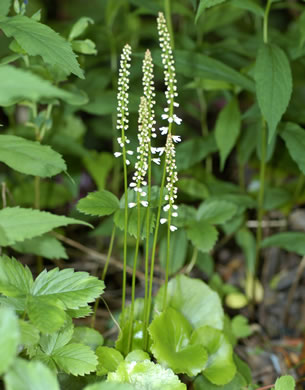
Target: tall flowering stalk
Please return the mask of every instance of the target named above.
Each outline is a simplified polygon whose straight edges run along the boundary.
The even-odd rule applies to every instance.
[[[118,86],[118,94],[117,99],[118,103],[117,112],[117,130],[121,131],[121,135],[117,139],[118,142],[123,152],[118,152],[114,153],[115,157],[123,157],[124,184],[125,200],[124,223],[124,229],[123,270],[122,303],[122,317],[124,321],[126,294],[126,279],[127,257],[127,237],[128,215],[128,194],[127,167],[130,163],[126,156],[134,153],[130,150],[127,150],[126,144],[130,144],[130,141],[125,134],[125,131],[128,130],[128,115],[129,117],[128,107],[129,99],[128,101],[129,78],[130,72],[129,72],[131,57],[131,48],[127,43],[122,52],[120,60],[120,64]]]

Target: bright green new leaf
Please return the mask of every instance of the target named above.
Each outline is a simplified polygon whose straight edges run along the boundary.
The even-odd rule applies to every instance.
[[[110,215],[119,209],[120,205],[118,198],[110,192],[105,190],[102,190],[90,193],[84,198],[79,201],[77,205],[77,209],[82,212],[86,214],[97,216],[101,216]]]
[[[20,340],[20,332],[17,317],[13,310],[7,307],[0,307],[0,344],[1,348],[0,361],[0,375],[6,372],[9,367],[12,363],[15,358],[17,351],[18,344]]]
[[[293,377],[289,375],[288,375],[278,378],[275,384],[275,390],[294,390],[295,388],[295,381]]]
[[[47,355],[51,356],[53,352],[69,343],[71,340],[74,331],[74,327],[72,323],[63,328],[58,332],[54,333],[50,335],[42,335],[39,342],[42,351]]]
[[[228,156],[235,144],[239,135],[241,124],[241,116],[239,108],[238,101],[236,98],[232,98],[230,102],[223,108],[218,117],[216,122],[215,131],[215,136],[217,145],[220,151],[221,163],[221,170],[223,170],[225,162]]]
[[[103,345],[104,341],[104,339],[100,332],[92,328],[87,327],[83,326],[77,326],[79,327],[75,327],[71,342],[76,343],[80,343],[88,346],[94,351],[95,351],[97,347]]]
[[[144,362],[134,363],[136,362],[127,362],[125,361],[120,364],[116,372],[112,372],[108,374],[108,381],[116,383],[129,383],[133,385],[136,390],[144,390],[142,389],[151,390],[186,390],[186,385],[180,382],[179,378],[169,369],[166,369],[146,359]]]
[[[73,26],[69,35],[69,39],[70,41],[73,40],[83,34],[89,25],[90,24],[94,24],[94,22],[92,18],[86,17],[81,17]]]
[[[285,124],[284,129],[280,134],[284,140],[287,148],[291,157],[297,164],[300,170],[305,174],[305,157],[304,153],[305,143],[305,130],[297,124],[289,122]]]
[[[96,55],[97,53],[96,47],[95,43],[91,40],[90,39],[86,39],[84,40],[76,40],[72,42],[72,47],[74,51],[83,54],[92,55]]]
[[[59,98],[69,103],[73,104],[73,100],[77,106],[76,98],[79,98],[74,94],[52,85],[50,82],[28,71],[8,65],[0,66],[0,83],[2,86],[0,93],[0,105],[4,106],[8,106],[24,100],[29,100],[37,102],[43,98]]]
[[[10,9],[11,4],[12,0],[1,0],[0,5],[0,17],[5,16],[7,15]]]
[[[8,37],[14,37],[20,46],[30,55],[37,56],[35,55],[41,56],[45,62],[52,65],[56,65],[61,69],[67,73],[72,73],[83,79],[83,73],[72,50],[70,43],[49,27],[25,16],[19,15],[8,18],[0,18],[0,27]]]
[[[5,238],[0,236],[0,245],[5,246],[11,245],[21,241],[39,236],[51,230],[60,226],[66,226],[70,224],[81,224],[91,226],[85,222],[68,217],[55,215],[47,212],[37,210],[14,207],[7,207],[4,209],[0,210],[0,226],[5,234]]]
[[[223,329],[223,319],[224,315],[220,299],[217,293],[215,292],[201,280],[190,278],[184,275],[179,275],[171,280],[168,285],[167,300],[167,305],[179,311],[192,325],[195,329],[200,326],[209,325],[218,329]],[[159,291],[156,298],[155,309],[158,313],[162,311],[163,303],[163,297],[164,287],[162,286]]]
[[[125,320],[124,324],[120,324],[121,330],[116,341],[115,345],[116,349],[120,351],[124,356],[128,354],[129,350],[129,333],[131,326],[130,320]],[[131,350],[137,350],[142,348],[143,344],[143,321],[137,320],[137,316],[135,312],[134,324],[133,324],[131,346]],[[128,312],[127,319],[130,314]],[[143,319],[143,314],[142,317]]]
[[[38,344],[40,338],[40,334],[38,329],[29,322],[20,319],[19,321],[19,325],[21,336],[20,344],[24,345],[25,347],[29,347]]]
[[[170,275],[178,271],[184,265],[186,258],[188,245],[187,236],[183,229],[179,229],[171,234],[170,248],[171,260],[169,266],[169,275]],[[167,268],[166,267],[167,240],[165,236],[161,241],[160,246],[159,254],[160,258],[160,263],[163,269]]]
[[[97,371],[97,375],[101,376],[105,375],[109,372],[113,372],[116,371],[120,363],[124,361],[123,355],[117,350],[114,348],[112,348],[104,346],[101,346],[97,348],[96,353],[98,360]]]
[[[209,357],[206,365],[203,371],[203,374],[208,380],[217,385],[223,385],[230,382],[234,378],[236,371],[236,367],[233,358],[233,350],[231,345],[222,332],[209,326],[204,326],[195,330],[191,338],[191,342],[198,345],[201,344],[208,352]]]
[[[4,255],[5,256],[0,257],[0,292],[4,295],[10,297],[18,297],[23,296],[29,293],[33,284],[33,277],[30,270],[26,265],[25,267],[19,262],[14,258],[10,258]]]
[[[226,201],[212,200],[208,200],[202,203],[199,208],[197,212],[197,219],[199,220],[208,222],[212,224],[222,224],[226,222],[232,218],[235,214],[237,210],[236,204]]]
[[[188,224],[187,235],[189,239],[196,248],[203,252],[209,252],[213,247],[216,242],[218,237],[218,233],[215,227],[208,222],[203,220],[199,221],[193,221]]]
[[[129,353],[126,357],[125,360],[129,362],[135,361],[137,362],[141,362],[145,360],[150,360],[150,357],[148,353],[143,351],[143,350],[138,349],[140,350],[134,350]]]
[[[66,165],[60,154],[56,152],[50,147],[46,145],[42,145],[37,142],[32,141],[19,137],[11,135],[0,135],[0,161],[19,172],[26,174],[43,177],[51,177],[67,169]]]
[[[152,353],[159,363],[171,368],[176,373],[184,373],[191,377],[196,375],[203,370],[207,362],[208,356],[205,348],[200,345],[190,344],[190,339],[192,331],[193,330],[191,325],[181,313],[169,307],[153,320],[149,328],[149,332],[153,342],[151,349]]]
[[[240,338],[244,338],[250,336],[252,333],[252,331],[249,325],[248,320],[247,318],[241,315],[237,315],[232,319],[231,324],[233,333],[236,337],[237,339]]]
[[[200,0],[195,19],[195,23],[199,22],[198,21],[198,20],[205,10],[206,9],[217,5],[225,2],[227,0]]]
[[[276,247],[283,249],[289,252],[293,252],[303,256],[305,255],[305,233],[301,232],[284,232],[282,233],[278,233],[264,239],[261,244],[261,248]]]
[[[56,376],[52,373],[50,369],[41,363],[42,362],[34,361],[30,362],[22,359],[17,359],[14,364],[12,368],[8,371],[4,377],[4,381],[7,389],[12,390],[43,390],[59,390],[59,385]]]
[[[260,109],[264,118],[267,122],[269,130],[268,137],[269,142],[271,141],[276,130],[278,124],[286,110],[292,93],[292,76],[289,62],[286,55],[282,49],[273,44],[265,44],[259,48],[255,69],[256,93]]]
[[[41,256],[45,258],[52,259],[67,259],[68,257],[64,247],[61,242],[51,235],[46,234],[40,237],[37,237],[12,245],[12,248],[16,251],[21,253],[34,254],[38,256]]]

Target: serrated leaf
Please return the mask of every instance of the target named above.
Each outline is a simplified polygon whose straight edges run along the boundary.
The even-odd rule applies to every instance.
[[[92,314],[92,307],[88,305],[81,307],[78,309],[69,309],[67,310],[67,314],[72,318],[83,318],[88,316]]]
[[[37,56],[35,55],[41,56],[46,63],[57,66],[67,73],[72,73],[83,79],[83,72],[80,67],[69,43],[57,33],[49,27],[23,15],[18,15],[8,18],[4,18],[0,19],[0,27],[8,37],[14,37],[20,46],[30,55]]]
[[[0,307],[0,347],[1,351],[0,358],[0,375],[6,372],[9,367],[12,363],[15,358],[17,351],[18,344],[20,340],[20,332],[17,317],[13,310],[7,307]]]
[[[73,104],[73,99],[76,99],[76,95],[52,85],[50,82],[28,71],[7,65],[5,65],[0,67],[0,83],[3,87],[0,92],[0,106],[8,106],[27,99],[38,103],[42,98],[59,98],[69,103]]]
[[[19,172],[36,176],[45,177],[51,177],[67,169],[66,165],[60,154],[56,152],[47,145],[41,145],[40,143],[24,139],[20,137],[9,135],[0,135],[0,161]]]
[[[109,372],[115,372],[118,367],[120,363],[124,361],[123,355],[117,350],[114,348],[107,347],[105,346],[97,347],[96,354],[98,358],[97,373],[98,376],[102,376],[107,374]]]
[[[176,373],[184,373],[191,377],[196,375],[203,370],[208,360],[208,356],[205,348],[198,344],[191,345],[190,340],[192,331],[192,327],[185,317],[177,311],[171,308],[168,308],[154,319],[149,327],[149,332],[153,342],[151,349],[152,353],[159,363],[171,368]]]
[[[48,272],[45,270],[39,274],[32,287],[31,292],[34,297],[47,297],[50,299],[59,299],[64,304],[66,308],[73,309],[77,309],[95,300],[104,290],[104,282],[95,277],[91,276],[86,272],[76,272],[72,269],[66,269],[60,270],[56,268]]]
[[[305,130],[297,124],[289,122],[285,124],[283,131],[279,132],[281,136],[284,140],[287,148],[291,157],[297,164],[300,170],[305,174],[305,155],[304,157],[305,140],[304,138]]]
[[[223,385],[229,383],[234,378],[236,371],[236,367],[233,358],[233,350],[231,345],[222,332],[209,326],[203,326],[194,331],[191,338],[191,342],[193,343],[202,345],[208,352],[209,357],[206,365],[203,370],[203,374],[208,380],[217,385]]]
[[[5,16],[7,15],[10,9],[11,5],[11,0],[1,0],[0,5],[0,17]]]
[[[26,265],[25,267],[19,262],[14,258],[10,258],[6,256],[2,256],[0,259],[0,292],[4,295],[10,297],[20,297],[30,293],[31,288],[33,284],[33,277],[30,270]]]
[[[275,390],[294,390],[296,385],[295,381],[293,377],[289,375],[285,375],[287,376],[283,376],[277,379],[275,385]]]
[[[204,221],[193,221],[188,224],[187,233],[188,238],[196,248],[203,252],[209,252],[213,247],[216,242],[218,237],[218,233],[215,227],[208,222]]]
[[[100,332],[92,328],[87,327],[83,326],[77,326],[79,327],[75,327],[71,342],[76,343],[80,343],[88,346],[94,351],[95,351],[97,347],[103,345],[104,341],[104,339]]]
[[[227,201],[213,200],[208,200],[202,203],[199,208],[197,212],[197,219],[199,220],[208,222],[212,224],[222,224],[226,222],[232,218],[236,214],[237,208],[235,204]]]
[[[261,244],[261,248],[276,247],[283,249],[289,252],[293,252],[303,256],[305,255],[305,233],[301,232],[284,232],[282,233],[278,233],[264,239]]]
[[[223,329],[223,311],[218,294],[202,281],[198,279],[190,278],[184,275],[179,275],[170,281],[169,280],[167,295],[167,306],[175,309],[184,315],[186,319],[190,322],[195,329],[204,325],[209,325],[218,329]],[[163,301],[164,287],[162,286],[157,295],[155,305],[155,311],[161,312],[163,307]]]
[[[37,328],[27,321],[21,320],[20,318],[19,323],[19,325],[21,336],[20,344],[27,346],[26,347],[32,346],[36,344],[38,344],[40,336],[39,330]]]
[[[195,23],[199,22],[198,21],[198,20],[205,10],[206,9],[217,5],[225,2],[227,0],[200,0],[195,19]]]
[[[74,328],[73,324],[69,324],[58,332],[56,332],[50,335],[42,335],[39,342],[41,348],[43,352],[47,355],[51,356],[53,352],[69,343],[72,338],[73,332],[74,332]]]
[[[83,213],[95,216],[101,216],[110,215],[119,209],[120,204],[118,198],[112,193],[108,191],[104,190],[93,192],[89,194],[84,198],[79,201],[77,205],[77,209]]]
[[[97,364],[97,358],[95,354],[89,347],[82,344],[68,344],[54,351],[51,356],[60,369],[69,374],[82,376],[91,372],[95,371]]]
[[[166,369],[146,359],[144,362],[127,362],[125,361],[120,364],[116,372],[108,373],[108,381],[116,383],[129,383],[133,385],[136,390],[140,390],[144,389],[149,390],[170,390],[186,390],[186,385],[180,382],[178,377],[169,369]]]
[[[64,247],[59,240],[52,236],[48,235],[43,235],[43,236],[23,241],[23,242],[15,244],[11,247],[16,251],[21,253],[34,254],[49,259],[67,259],[68,257]]]
[[[292,93],[292,76],[289,62],[286,55],[282,49],[273,44],[264,44],[258,51],[255,69],[256,93],[259,106],[263,116],[267,122],[269,131],[268,134],[269,143],[272,140],[278,124],[286,110]]]
[[[8,372],[4,377],[4,381],[7,389],[12,390],[42,390],[40,389],[49,390],[59,390],[59,386],[55,375],[44,365],[40,362],[34,361],[30,362],[22,359],[17,359],[14,365]]]
[[[225,162],[228,156],[235,144],[239,135],[241,124],[241,116],[239,108],[238,101],[236,98],[232,98],[230,102],[223,108],[218,117],[216,122],[215,129],[215,134],[216,142],[220,151],[221,163],[221,170],[223,170]]]
[[[0,210],[0,228],[2,228],[6,237],[0,237],[0,245],[5,246],[11,245],[21,241],[39,236],[59,226],[66,226],[70,224],[81,224],[91,226],[85,222],[71,218],[56,215],[46,212],[37,210],[14,207],[7,207],[4,209]]]
[[[195,199],[205,199],[208,197],[209,193],[207,188],[204,184],[197,180],[193,178],[180,178],[177,184],[178,189],[183,192]]]

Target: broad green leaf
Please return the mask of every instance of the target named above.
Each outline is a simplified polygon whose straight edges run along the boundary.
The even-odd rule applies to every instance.
[[[179,311],[192,325],[195,329],[201,326],[209,325],[217,329],[223,329],[223,311],[218,294],[202,281],[198,279],[190,278],[184,275],[178,275],[178,276],[170,280],[168,285],[167,300],[167,305]],[[163,299],[164,287],[162,286],[157,294],[155,306],[155,310],[161,312],[163,305]]]
[[[298,19],[298,26],[300,34],[300,46],[303,46],[305,41],[305,9],[301,14]]]
[[[26,174],[43,177],[51,177],[67,169],[66,165],[60,154],[56,152],[47,145],[42,145],[37,142],[32,141],[19,137],[11,135],[0,135],[0,161],[19,172]]]
[[[247,318],[241,315],[237,315],[232,319],[231,324],[233,333],[237,339],[240,338],[244,338],[250,336],[252,333],[252,331],[249,325],[248,320]]]
[[[145,360],[150,360],[150,357],[148,353],[143,351],[144,350],[134,350],[128,354],[125,359],[126,361],[130,362],[134,361],[139,362],[141,362]]]
[[[0,17],[5,16],[7,15],[10,9],[11,4],[12,0],[1,0],[0,5]]]
[[[42,98],[59,98],[69,103],[73,104],[73,99],[75,100],[77,96],[74,94],[54,86],[48,81],[28,71],[8,65],[4,65],[0,67],[0,83],[2,86],[0,93],[0,106],[8,106],[27,99],[38,103]],[[76,100],[74,104],[78,104]],[[0,20],[0,26],[1,24],[1,18]]]
[[[273,44],[264,44],[258,51],[255,69],[256,93],[259,106],[263,116],[267,122],[269,131],[268,134],[269,143],[274,135],[277,126],[287,108],[291,96],[292,88],[292,76],[289,62],[286,55],[282,49]]]
[[[70,224],[78,224],[89,225],[85,222],[63,216],[56,215],[46,212],[37,210],[14,207],[7,207],[4,209],[0,210],[0,228],[2,228],[5,234],[6,238],[0,237],[0,245],[5,246],[11,245],[21,241],[39,236],[51,230],[60,226],[66,226]]]
[[[20,46],[30,55],[37,56],[35,55],[41,56],[46,63],[57,66],[67,73],[72,73],[83,79],[83,72],[80,67],[69,43],[57,33],[49,27],[25,16],[18,15],[8,18],[0,18],[0,27],[8,37],[14,37]]]
[[[14,258],[10,258],[4,255],[5,256],[0,257],[0,292],[4,295],[10,297],[18,297],[23,296],[29,293],[33,284],[33,277],[30,270],[26,265],[25,267],[19,262]]]
[[[137,206],[128,210],[128,227],[127,229],[129,234],[135,237],[137,236],[137,231],[138,227],[137,226],[138,221],[137,210]],[[121,208],[115,212],[114,217],[114,223],[120,230],[124,230],[124,224],[125,218],[124,214],[124,210],[125,209]],[[146,238],[146,208],[141,206],[141,225],[140,229],[141,233],[141,238]],[[150,233],[152,233],[155,225],[155,214],[151,212],[150,215],[151,218],[150,223]]]
[[[117,350],[119,350],[125,357],[129,352],[129,334],[131,327],[131,323],[129,319],[124,321],[125,322],[120,324],[121,330],[116,341],[115,346]],[[131,345],[131,350],[137,350],[142,348],[143,344],[143,321],[137,319],[136,312],[134,317],[133,327]],[[127,313],[127,318],[129,318],[129,313]],[[141,317],[143,319],[143,313]]]
[[[135,390],[135,386],[134,388],[132,385],[125,383],[114,383],[103,381],[105,382],[101,382],[95,383],[91,385],[86,386],[83,390]]]
[[[79,327],[75,327],[71,342],[76,343],[80,343],[88,346],[94,351],[95,351],[97,347],[103,345],[104,341],[104,339],[100,332],[92,328],[87,327],[83,326],[77,326]]]
[[[69,35],[69,39],[70,41],[73,40],[83,34],[89,25],[94,23],[93,19],[88,17],[81,17],[73,26],[71,30]]]
[[[275,384],[275,390],[294,390],[296,385],[295,381],[293,377],[289,375],[288,375],[278,378]]]
[[[15,358],[17,351],[18,344],[20,340],[20,333],[17,316],[12,309],[5,307],[0,306],[0,344],[1,348],[0,361],[0,375],[6,372],[9,367],[12,363]]]
[[[233,350],[231,345],[222,332],[209,326],[204,326],[195,330],[191,338],[191,342],[197,344],[201,344],[208,352],[209,357],[206,365],[203,371],[203,374],[208,380],[217,385],[223,385],[229,382],[234,378],[236,371],[236,367],[233,358]]]
[[[86,214],[97,216],[101,216],[110,215],[119,209],[120,204],[118,199],[115,195],[108,191],[104,190],[94,192],[90,193],[84,198],[83,198],[78,202],[77,207],[78,210]]]
[[[63,328],[58,332],[56,332],[50,335],[42,335],[39,342],[42,351],[49,356],[51,356],[53,352],[69,343],[72,337],[74,331],[74,327],[73,324],[69,324]]]
[[[208,222],[212,224],[222,224],[226,222],[232,218],[236,214],[237,208],[235,204],[230,202],[224,201],[212,200],[208,200],[202,203],[199,208],[197,212],[197,219],[199,220]]]
[[[196,248],[203,252],[208,252],[212,249],[216,242],[218,237],[218,233],[215,227],[208,222],[203,220],[199,221],[193,221],[188,224],[187,233],[188,238]]]
[[[215,127],[215,136],[217,145],[220,151],[221,163],[221,170],[223,170],[226,160],[233,147],[235,146],[237,139],[239,135],[241,124],[241,116],[239,108],[238,101],[236,98],[232,98],[231,100],[224,108],[220,113],[217,119]]]
[[[305,174],[305,155],[304,157],[305,140],[304,133],[305,135],[305,130],[297,124],[289,122],[285,124],[284,129],[280,134],[284,140],[287,148],[291,157],[297,164],[300,170]]]
[[[261,248],[276,247],[283,249],[289,252],[293,252],[303,256],[305,255],[305,233],[301,232],[284,232],[282,233],[278,233],[264,239],[261,244]]]
[[[97,297],[101,295],[104,289],[104,282],[95,277],[91,276],[86,272],[76,272],[72,269],[67,269],[59,270],[57,267],[48,272],[45,270],[39,274],[34,283],[31,290],[31,294],[35,297],[47,297],[54,300],[59,299],[64,304],[66,308],[73,309],[77,309],[89,303],[94,301]]]
[[[206,199],[209,195],[207,187],[204,184],[197,180],[193,178],[180,178],[178,182],[177,181],[177,186],[179,190],[189,195],[193,198],[198,199]]]
[[[209,79],[226,81],[234,85],[237,85],[251,92],[254,92],[255,88],[254,82],[248,77],[240,73],[233,68],[220,61],[203,54],[187,51],[175,50],[176,67],[177,73],[180,73],[187,77],[195,78],[196,77],[200,77]]]
[[[272,187],[266,186],[265,189],[264,201],[263,205],[263,209],[267,211],[277,209],[281,207],[286,205],[292,198],[292,193],[287,190],[287,189],[280,187]]]
[[[100,376],[106,375],[108,372],[112,372],[116,371],[120,363],[124,361],[123,355],[117,350],[114,348],[112,348],[104,346],[101,346],[97,348],[96,353],[98,360],[97,371],[97,375]]]
[[[206,9],[217,5],[225,2],[227,0],[200,0],[195,19],[195,23],[199,22],[198,21],[198,20],[205,10]]]
[[[170,250],[170,254],[169,275],[170,275],[178,271],[184,264],[186,259],[188,243],[187,239],[187,235],[183,229],[179,229],[175,232],[171,233]],[[161,240],[159,254],[160,259],[160,263],[163,269],[167,268],[166,267],[166,260],[167,244],[167,240],[165,237]]]
[[[41,362],[35,361],[30,362],[22,359],[17,359],[11,369],[7,373],[4,377],[4,381],[7,389],[10,390],[43,390],[59,390],[59,385],[57,381],[56,376],[44,365]]]
[[[81,307],[78,309],[69,309],[67,310],[67,314],[72,318],[83,318],[88,316],[92,314],[92,308],[90,305],[86,305],[82,307]],[[87,345],[86,343],[83,344]]]
[[[116,372],[112,372],[108,374],[108,381],[116,383],[129,383],[135,387],[135,390],[160,390],[162,387],[162,390],[186,390],[186,385],[180,382],[179,378],[169,369],[166,369],[148,360],[136,363],[134,362],[127,362],[125,361],[120,364]]]
[[[46,234],[40,237],[37,237],[12,245],[12,248],[16,251],[21,253],[34,254],[38,256],[41,256],[48,259],[67,259],[68,257],[66,253],[65,249],[61,242],[51,235]]]
[[[169,367],[176,373],[184,373],[191,377],[196,375],[203,370],[208,360],[208,356],[205,348],[198,344],[190,345],[190,339],[192,331],[192,326],[181,313],[170,307],[156,317],[153,320],[149,328],[149,332],[153,342],[151,349],[152,353],[159,363],[167,367]]]
[[[194,390],[242,390],[246,388],[247,384],[246,380],[243,377],[240,373],[236,373],[236,374],[232,381],[222,386],[219,386],[212,383],[202,375],[197,377],[194,382]]]
[[[24,345],[25,347],[29,347],[38,344],[40,338],[40,334],[38,329],[29,322],[23,320],[19,320],[19,325],[21,336],[20,344]]]
[[[94,180],[99,190],[105,189],[106,181],[109,174],[115,163],[115,159],[113,154],[107,152],[97,153],[95,151],[91,151],[89,156],[84,158],[84,163],[87,170],[90,174]]]
[[[242,228],[237,232],[236,236],[236,240],[237,244],[241,247],[244,253],[246,261],[247,269],[247,270],[253,274],[254,272],[255,267],[256,251],[256,241],[254,236],[251,231],[246,228]]]
[[[252,0],[231,0],[231,4],[236,7],[242,9],[249,11],[261,17],[264,17],[264,12],[263,8],[254,1]]]

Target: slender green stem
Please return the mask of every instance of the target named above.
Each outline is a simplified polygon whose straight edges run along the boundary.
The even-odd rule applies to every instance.
[[[186,274],[190,274],[190,273],[195,265],[197,261],[198,255],[198,250],[195,246],[194,248],[191,260],[187,267],[186,268],[185,272]]]
[[[172,21],[171,15],[170,0],[165,0],[164,6],[165,18],[166,18],[169,32],[171,41],[171,46],[173,50],[174,48],[174,43]]]
[[[266,45],[268,42],[268,24],[269,14],[272,2],[272,0],[268,0],[265,10],[264,16],[263,29],[263,40]]]
[[[107,256],[104,268],[100,279],[104,281],[106,276],[110,259],[112,253],[113,245],[115,237],[116,230],[116,226],[114,225],[112,232],[108,250]],[[91,327],[94,328],[95,326],[96,315],[100,300],[100,298],[99,298],[95,301],[93,313],[91,321]]]
[[[166,309],[167,299],[168,279],[169,275],[170,253],[170,244],[171,232],[170,228],[171,224],[171,210],[169,210],[168,216],[167,235],[167,247],[166,262],[165,279],[164,286],[163,305],[163,311]]]
[[[134,260],[133,264],[132,285],[132,292],[131,301],[130,314],[129,323],[130,323],[128,339],[128,353],[132,348],[132,343],[133,327],[134,317],[135,295],[136,273],[137,268],[137,264],[139,248],[141,232],[141,213],[140,194],[141,193],[137,192],[137,238],[136,242]]]

